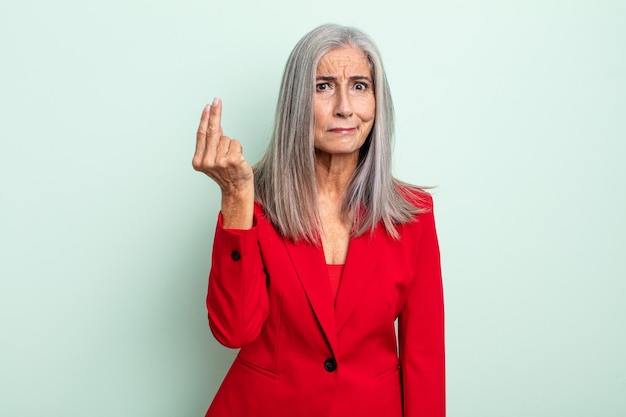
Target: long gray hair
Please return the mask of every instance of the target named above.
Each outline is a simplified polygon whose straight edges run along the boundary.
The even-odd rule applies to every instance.
[[[314,100],[317,65],[322,57],[330,51],[348,46],[356,47],[364,52],[369,62],[375,89],[376,109],[375,119],[371,132],[360,150],[358,165],[346,191],[342,205],[342,215],[353,222],[352,235],[357,236],[374,229],[381,221],[390,237],[398,238],[397,225],[411,221],[421,209],[406,200],[402,188],[411,187],[395,179],[391,173],[391,152],[394,122],[393,106],[389,88],[378,49],[367,35],[357,29],[328,23],[316,28],[307,34],[296,44],[287,61],[279,94],[273,135],[265,154],[254,168],[256,198],[263,206],[266,215],[282,235],[295,241],[303,240],[319,244],[320,219],[319,221],[315,167],[314,130]]]

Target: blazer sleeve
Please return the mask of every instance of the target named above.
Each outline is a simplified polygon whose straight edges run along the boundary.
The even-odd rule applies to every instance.
[[[255,216],[253,227],[249,230],[223,229],[221,213],[220,213],[217,223],[212,253],[212,264],[209,276],[208,290],[206,300],[210,328],[215,338],[223,345],[232,348],[239,348],[253,341],[258,337],[269,312],[269,307],[265,273],[259,246],[259,231]]]
[[[439,249],[432,207],[432,198],[428,196],[429,210],[418,216],[418,237],[415,255],[416,269],[416,277],[409,291],[398,321],[400,362],[402,378],[404,410],[404,417],[444,417],[446,412],[445,407],[445,377],[443,293]]]

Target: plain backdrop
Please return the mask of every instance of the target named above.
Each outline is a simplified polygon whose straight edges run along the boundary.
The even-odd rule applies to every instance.
[[[0,415],[9,417],[158,416],[202,416],[236,353],[215,343],[207,326],[204,302],[213,233],[221,195],[210,179],[191,170],[195,133],[203,105],[218,95],[224,102],[224,133],[241,140],[250,163],[259,159],[270,135],[280,78],[289,52],[302,35],[319,24],[330,22],[357,26],[371,35],[381,49],[398,115],[393,173],[407,182],[433,186],[446,292],[449,417],[626,416],[626,58],[626,1],[574,0],[313,1],[115,0],[1,0],[0,15]]]

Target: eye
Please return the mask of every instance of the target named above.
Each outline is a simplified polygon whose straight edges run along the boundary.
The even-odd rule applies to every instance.
[[[322,82],[324,83],[320,83],[316,84],[316,90],[319,91],[325,91],[329,89],[330,89],[330,84],[327,82]]]
[[[356,82],[353,88],[359,91],[366,91],[369,87],[369,85],[367,83],[363,82]]]

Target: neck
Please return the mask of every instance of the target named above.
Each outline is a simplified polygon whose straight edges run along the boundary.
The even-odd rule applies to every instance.
[[[340,202],[356,168],[358,161],[358,153],[347,155],[333,155],[324,153],[316,152],[316,178],[318,193],[319,197],[324,196]]]

